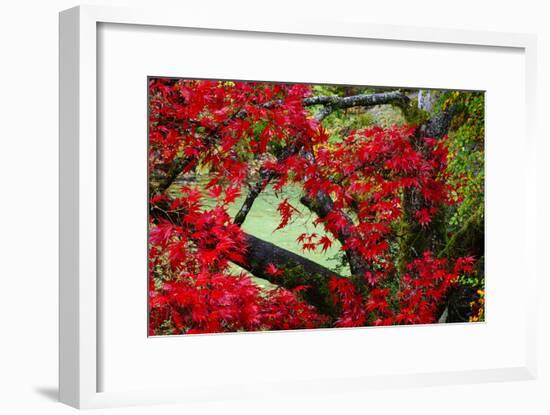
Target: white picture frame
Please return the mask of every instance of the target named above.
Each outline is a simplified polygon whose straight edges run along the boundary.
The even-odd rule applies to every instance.
[[[216,385],[210,390],[180,390],[176,387],[153,391],[147,390],[98,392],[98,368],[101,363],[98,353],[99,292],[97,284],[98,238],[98,180],[99,170],[97,140],[97,76],[98,24],[114,24],[233,31],[238,31],[252,37],[262,33],[341,38],[371,39],[439,45],[513,48],[522,52],[525,60],[525,140],[527,148],[524,161],[527,205],[525,231],[531,244],[536,240],[534,217],[535,203],[535,180],[535,138],[533,129],[536,82],[536,39],[533,35],[482,32],[353,23],[310,19],[306,21],[277,21],[265,16],[261,19],[227,20],[221,17],[197,15],[190,10],[184,15],[174,15],[170,11],[125,9],[95,6],[80,6],[60,13],[60,373],[60,401],[77,408],[91,408],[142,404],[254,397],[267,393],[292,394],[300,387],[300,393],[321,394],[330,391],[359,391],[370,387],[427,384],[446,384],[531,379],[536,375],[535,330],[535,295],[526,302],[525,358],[522,364],[511,367],[448,372],[418,373],[378,376],[313,380],[292,380],[291,374],[285,385],[272,383],[270,393],[261,385],[251,382],[244,387]],[[526,270],[525,284],[535,287],[535,270],[533,266]],[[524,249],[535,252],[535,246],[530,245]]]

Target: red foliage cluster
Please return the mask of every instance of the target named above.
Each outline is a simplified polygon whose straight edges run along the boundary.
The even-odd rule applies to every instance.
[[[448,261],[444,259],[434,259],[432,252],[425,252],[422,258],[417,259],[408,264],[407,273],[402,276],[402,285],[396,293],[390,293],[390,288],[373,288],[366,299],[357,294],[355,286],[348,280],[340,278],[334,278],[330,283],[330,289],[336,297],[335,301],[341,306],[341,316],[336,322],[336,326],[345,327],[353,327],[362,326],[368,321],[375,325],[410,324],[427,324],[435,322],[440,312],[439,307],[440,302],[454,281],[460,273],[472,273],[474,257],[459,258],[452,269],[448,269]],[[393,298],[396,304],[390,304]]]
[[[353,132],[339,143],[330,143],[327,133],[303,106],[302,102],[311,92],[307,85],[163,79],[150,80],[149,173],[151,182],[160,181],[177,165],[185,173],[198,167],[208,170],[211,179],[204,190],[183,185],[177,196],[151,192],[150,208],[166,213],[165,220],[150,214],[149,262],[150,290],[150,335],[156,334],[167,323],[172,333],[193,333],[246,330],[312,328],[330,324],[329,319],[303,300],[300,292],[308,287],[261,289],[247,275],[236,273],[230,264],[245,261],[247,247],[240,227],[232,223],[227,207],[245,191],[250,159],[262,160],[262,169],[275,173],[274,188],[281,189],[290,182],[301,185],[305,196],[315,198],[321,193],[331,196],[333,204],[330,213],[315,220],[335,239],[348,234],[342,249],[360,256],[372,269],[364,275],[369,291],[362,294],[348,278],[333,277],[328,285],[341,315],[332,323],[337,326],[348,326],[426,323],[435,322],[439,304],[458,273],[471,271],[472,259],[467,258],[451,264],[426,252],[409,264],[397,294],[381,284],[395,277],[396,271],[388,240],[395,232],[395,224],[403,218],[402,192],[413,188],[424,200],[423,206],[413,214],[422,227],[429,224],[441,205],[452,203],[445,178],[446,150],[441,141],[415,136],[415,127],[371,128]],[[331,237],[305,234],[298,238],[304,250],[327,250],[333,243]],[[281,220],[277,230],[287,226],[297,209],[285,198],[278,206]],[[270,263],[266,272],[274,276],[282,276],[283,271]],[[296,149],[282,158],[273,157],[289,146]],[[205,206],[205,197],[215,200],[215,206]],[[353,212],[356,220],[350,223],[345,212]],[[422,152],[415,144],[415,140],[423,140]],[[179,217],[177,224],[170,221],[171,214]]]
[[[149,205],[179,216],[179,225],[166,220],[157,220],[150,215],[149,259],[150,291],[150,334],[154,335],[163,324],[170,321],[172,334],[269,329],[312,328],[326,323],[326,317],[319,315],[314,308],[300,299],[300,287],[290,290],[280,288],[262,291],[247,275],[235,273],[229,266],[230,261],[242,260],[246,247],[241,230],[227,213],[227,206],[239,196],[247,173],[247,164],[239,155],[239,150],[258,154],[265,153],[274,142],[286,143],[298,135],[310,136],[315,124],[309,120],[302,106],[302,99],[308,92],[308,87],[299,85],[206,81],[180,81],[164,79],[150,81],[149,164],[150,179],[156,173],[167,174],[180,157],[185,159],[183,171],[192,171],[197,165],[208,166],[211,179],[207,186],[209,197],[217,200],[215,207],[207,208],[203,203],[205,195],[198,189],[185,186],[180,189],[178,197],[153,194]],[[294,208],[285,200],[280,206],[282,227]],[[154,280],[156,270],[163,278]],[[274,267],[272,272],[282,272]],[[237,148],[245,144],[247,148]]]
[[[397,303],[395,307],[399,312],[393,313],[388,304],[388,289],[373,290],[366,306],[369,311],[375,312],[376,317],[374,321],[374,325],[401,324],[423,324],[434,323],[440,313],[440,302],[447,292],[454,280],[463,272],[472,272],[473,257],[459,259],[451,269],[448,268],[448,261],[444,259],[434,259],[432,252],[426,251],[422,257],[414,260],[407,267],[407,273],[402,276],[402,285],[395,296]]]

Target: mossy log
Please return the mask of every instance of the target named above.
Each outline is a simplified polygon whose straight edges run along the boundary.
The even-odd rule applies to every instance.
[[[301,286],[307,286],[301,293],[305,301],[314,306],[320,312],[328,316],[337,317],[337,310],[332,300],[328,285],[329,279],[337,274],[313,261],[266,241],[249,234],[245,234],[247,246],[246,256],[244,260],[235,263],[255,276],[266,280],[276,285],[291,289]],[[282,271],[282,275],[273,275],[267,272],[269,264],[273,264]]]

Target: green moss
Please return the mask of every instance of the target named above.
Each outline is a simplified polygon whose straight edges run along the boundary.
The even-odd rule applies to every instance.
[[[326,315],[333,316],[333,317],[338,315],[338,307],[333,303],[331,293],[328,284],[328,280],[325,276],[317,274],[307,274],[301,265],[295,264],[287,264],[283,270],[283,275],[280,277],[282,281],[282,286],[289,287],[296,287],[304,285],[314,287],[314,290],[307,290],[300,294],[307,301],[318,306],[319,311]]]
[[[403,114],[408,124],[415,125],[420,125],[426,122],[430,118],[430,114],[424,110],[418,108],[418,101],[415,97],[415,99],[411,100],[410,104],[406,107],[402,108]]]
[[[484,232],[484,210],[482,204],[475,213],[470,216],[459,230],[452,235],[438,255],[441,258],[455,258],[464,255],[471,254],[472,250],[479,242],[483,238]]]

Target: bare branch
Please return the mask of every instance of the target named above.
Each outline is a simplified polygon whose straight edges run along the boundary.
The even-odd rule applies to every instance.
[[[260,177],[256,183],[251,187],[239,211],[235,216],[234,223],[240,226],[245,220],[252,207],[253,204],[261,192],[277,175],[275,171],[262,168],[260,172]],[[288,157],[296,153],[298,148],[297,140],[285,147],[277,158],[279,163],[286,159]]]
[[[408,97],[399,91],[369,94],[362,94],[345,97],[331,96],[318,96],[306,98],[303,101],[303,105],[306,106],[323,105],[324,107],[315,117],[319,122],[327,116],[333,111],[337,109],[343,109],[360,106],[365,107],[387,104],[394,104],[403,108],[409,104],[410,100]]]
[[[250,189],[241,207],[238,212],[235,216],[234,221],[235,224],[241,226],[244,222],[247,216],[251,209],[254,202],[261,192],[270,181],[274,178],[276,174],[275,172],[262,169],[260,173],[260,178]]]

